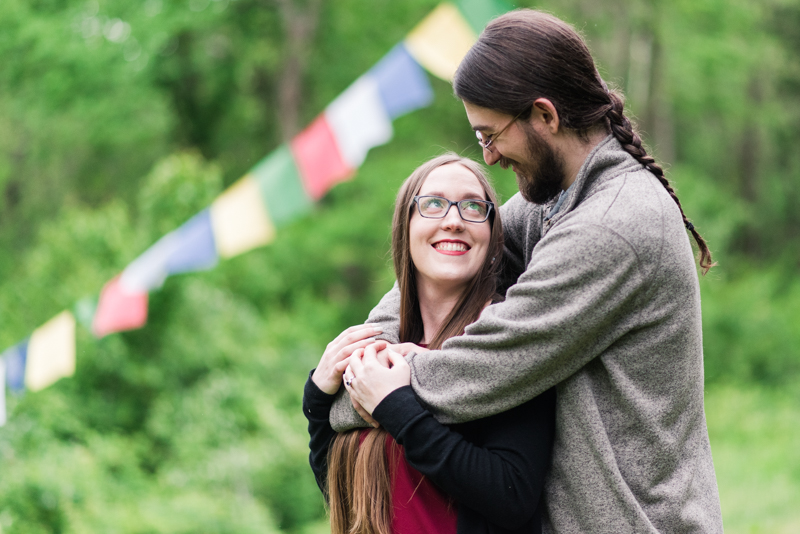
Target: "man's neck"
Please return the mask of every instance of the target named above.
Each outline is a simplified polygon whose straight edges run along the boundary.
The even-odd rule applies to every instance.
[[[559,150],[564,160],[566,177],[562,185],[562,190],[567,190],[574,182],[579,172],[585,161],[594,148],[606,138],[607,134],[604,128],[595,128],[588,133],[588,140],[583,139],[576,135],[569,135],[560,140]]]

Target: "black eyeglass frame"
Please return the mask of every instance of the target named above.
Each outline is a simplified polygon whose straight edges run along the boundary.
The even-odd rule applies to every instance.
[[[484,150],[492,151],[491,148],[496,139],[509,128],[527,112],[532,108],[527,108],[515,116],[509,123],[494,134],[487,135],[488,140],[484,141],[482,132],[479,130],[474,130],[479,144]]]
[[[495,204],[491,201],[482,199],[465,199],[458,201],[452,201],[449,199],[436,195],[417,195],[413,197],[413,203],[417,205],[417,210],[421,217],[432,219],[442,219],[446,217],[451,207],[455,205],[461,219],[466,222],[479,224],[487,221],[495,208]],[[461,202],[481,202],[488,205],[487,213],[485,218],[479,221],[466,219],[461,210]],[[441,216],[423,215],[419,200],[423,198],[436,198],[447,202],[449,204]]]

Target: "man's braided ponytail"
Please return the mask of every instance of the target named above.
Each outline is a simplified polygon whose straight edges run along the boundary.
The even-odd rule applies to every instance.
[[[624,99],[614,91],[607,91],[612,104],[605,117],[606,125],[622,147],[658,179],[678,206],[685,226],[692,234],[697,244],[700,254],[699,264],[704,275],[710,268],[716,265],[712,260],[710,251],[705,241],[686,216],[677,195],[665,175],[663,170],[647,152],[639,135],[628,118],[624,115]]]

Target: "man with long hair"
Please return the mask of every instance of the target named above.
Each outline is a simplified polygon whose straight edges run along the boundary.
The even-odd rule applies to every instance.
[[[442,422],[455,423],[485,417],[512,408],[556,385],[557,392],[555,444],[545,491],[544,532],[722,532],[720,505],[703,406],[703,367],[700,292],[689,232],[697,244],[702,272],[714,266],[707,246],[684,212],[661,167],[648,155],[624,110],[623,97],[604,83],[585,43],[572,27],[547,13],[521,9],[492,20],[463,61],[454,80],[455,94],[462,99],[487,163],[513,168],[521,191],[500,210],[507,237],[503,279],[511,282],[505,302],[487,308],[462,336],[449,339],[438,351],[406,351],[415,394]],[[390,339],[397,329],[398,293],[393,289],[370,315],[369,322],[380,323]],[[340,402],[331,414],[335,429],[354,425],[346,402]],[[358,366],[357,384],[367,384],[375,372],[375,364]]]

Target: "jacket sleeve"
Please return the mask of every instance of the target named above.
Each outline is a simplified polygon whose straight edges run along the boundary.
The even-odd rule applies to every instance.
[[[476,322],[467,327],[464,335],[447,339],[441,350],[409,355],[413,389],[423,403],[441,421],[447,423],[468,421],[499,413],[533,398],[572,375],[631,328],[624,319],[635,306],[640,306],[646,279],[634,250],[627,241],[605,226],[583,223],[574,223],[553,228],[537,245],[526,271],[508,291],[505,301],[488,307]]]
[[[518,192],[499,208],[504,231],[504,249],[499,278],[499,290],[504,295],[509,287],[515,283],[520,275],[524,272],[530,255],[530,251],[541,236],[542,212],[543,206],[534,205],[524,200]]]
[[[318,484],[323,493],[326,494],[327,457],[328,451],[336,433],[332,428],[329,422],[329,416],[334,397],[325,393],[318,388],[309,375],[304,388],[303,403],[303,412],[308,421],[308,430],[310,438],[309,445],[310,449],[309,462]]]
[[[411,388],[405,387],[394,391],[377,406],[373,415],[404,448],[407,460],[416,469],[428,477],[461,505],[475,511],[491,523],[507,529],[519,529],[531,520],[539,502],[551,456],[555,419],[555,391],[551,390],[527,403],[501,414],[471,423],[471,434],[479,434],[475,443],[468,441],[458,432],[440,423],[417,401]]]

